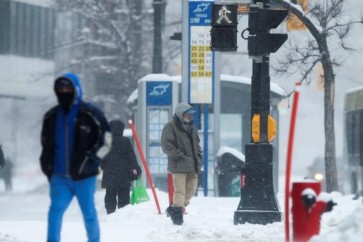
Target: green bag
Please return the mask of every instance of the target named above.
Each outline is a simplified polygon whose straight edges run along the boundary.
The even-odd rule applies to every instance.
[[[131,206],[132,205],[144,202],[151,200],[150,199],[147,192],[145,187],[142,182],[141,177],[139,177],[136,181],[136,183],[131,195],[130,202]]]

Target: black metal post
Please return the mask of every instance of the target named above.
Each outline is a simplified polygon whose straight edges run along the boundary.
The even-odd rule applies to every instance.
[[[268,117],[270,113],[270,87],[269,64],[269,55],[263,55],[258,57],[254,57],[252,67],[251,102],[251,119],[256,115],[260,115],[259,132],[260,130],[259,140],[253,140],[251,133],[251,143],[245,146],[246,164],[241,170],[242,187],[241,188],[241,199],[237,209],[234,214],[234,224],[244,223],[261,224],[266,224],[274,222],[281,221],[281,214],[279,210],[279,206],[275,195],[273,183],[273,147],[268,140]],[[269,0],[261,1],[255,0],[254,3],[263,3],[263,7],[269,7]],[[255,11],[252,6],[250,11]]]
[[[162,0],[153,0],[154,16],[154,37],[153,58],[153,73],[162,73],[163,60],[162,57],[162,27],[163,21],[162,21],[164,14],[163,14],[165,2]]]

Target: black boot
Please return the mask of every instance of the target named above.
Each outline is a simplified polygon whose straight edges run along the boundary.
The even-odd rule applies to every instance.
[[[170,216],[173,223],[173,224],[178,225],[182,225],[183,223],[183,208],[179,207],[176,207],[170,206],[166,209],[166,213],[168,217]]]
[[[110,210],[106,210],[108,215],[114,213],[115,211],[115,209],[108,209]]]

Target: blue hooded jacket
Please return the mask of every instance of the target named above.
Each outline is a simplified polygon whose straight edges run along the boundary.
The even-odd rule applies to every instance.
[[[42,152],[40,158],[41,167],[44,174],[50,179],[53,174],[70,177],[74,180],[78,180],[97,175],[99,166],[100,159],[97,155],[97,151],[103,146],[105,132],[110,131],[110,128],[104,114],[96,107],[89,103],[82,101],[82,89],[78,77],[74,74],[68,73],[58,78],[65,78],[71,81],[74,86],[75,93],[75,97],[67,114],[61,106],[57,105],[49,110],[44,116],[41,135]]]
[[[79,79],[74,73],[68,73],[59,78],[66,78],[72,82],[74,87],[75,92],[75,96],[74,101],[67,115],[65,113],[62,107],[58,105],[56,122],[55,139],[55,146],[54,169],[53,173],[59,175],[70,176],[70,172],[69,169],[71,160],[73,153],[74,129],[76,119],[82,99],[82,90]]]

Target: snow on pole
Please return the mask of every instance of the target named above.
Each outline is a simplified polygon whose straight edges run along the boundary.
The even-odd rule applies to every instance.
[[[151,175],[145,158],[140,142],[135,128],[131,119],[129,119],[128,122],[132,131],[139,153],[140,156],[143,163],[143,164],[146,174],[149,184],[152,190],[152,192],[154,199],[158,212],[158,214],[161,214],[161,212],[157,196],[155,190]]]
[[[301,83],[296,83],[296,87],[293,98],[293,103],[290,124],[289,136],[288,145],[287,155],[286,168],[285,191],[285,236],[286,242],[290,242],[289,220],[289,209],[290,187],[291,168],[292,156],[294,138],[294,135],[296,119],[298,103],[300,91]]]

